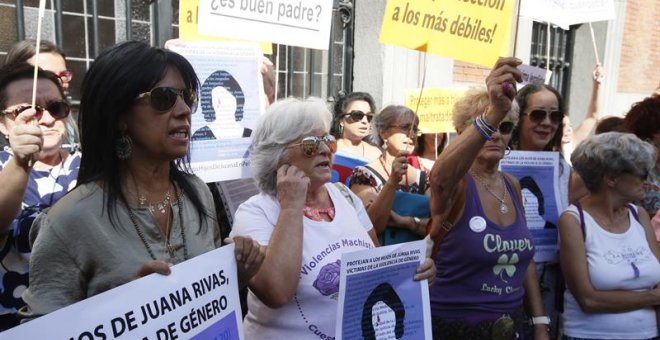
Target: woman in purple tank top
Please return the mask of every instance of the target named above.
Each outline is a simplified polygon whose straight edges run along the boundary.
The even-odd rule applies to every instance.
[[[437,244],[434,250],[437,272],[435,285],[430,288],[434,339],[532,339],[532,330],[529,326],[527,315],[539,321],[545,316],[533,259],[534,245],[523,215],[519,182],[512,176],[498,171],[499,162],[503,158],[513,129],[518,119],[518,107],[513,103],[516,83],[521,80],[521,73],[515,68],[522,62],[515,58],[501,58],[486,79],[487,89],[471,89],[454,105],[453,120],[460,137],[443,152],[431,171],[431,190],[432,236]],[[540,322],[533,327],[533,339],[548,339],[547,326]]]

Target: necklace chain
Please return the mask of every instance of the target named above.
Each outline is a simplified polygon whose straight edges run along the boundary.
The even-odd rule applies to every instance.
[[[140,228],[135,215],[132,208],[128,207],[128,211],[129,217],[139,237],[146,249],[150,256],[152,260],[157,260],[150,246],[147,242],[143,233]],[[184,255],[183,259],[184,261],[188,259],[188,252],[186,239],[185,234],[183,228],[183,203],[181,199],[182,195],[178,195],[178,197],[176,201],[179,208],[178,213],[179,217],[180,229],[180,234],[182,239]],[[171,228],[174,223],[174,220],[170,226],[169,221],[169,212],[168,215],[168,231],[166,237],[166,248],[169,255],[172,260],[175,260],[175,251],[174,247],[170,244],[170,234]],[[171,208],[171,203],[167,206]]]
[[[148,203],[146,197],[142,194],[138,194],[138,202],[140,208],[146,208],[153,214],[157,210],[164,215],[166,207],[171,206],[171,194],[169,188],[164,197],[163,200],[153,203]]]
[[[470,169],[470,172],[472,175],[487,191],[490,194],[500,202],[499,210],[501,214],[505,214],[509,211],[508,207],[505,202],[507,196],[507,192],[506,187],[504,183],[503,176],[498,171],[500,181],[502,182],[502,186],[503,188],[501,197],[499,196],[491,190],[488,184],[486,184],[485,180],[474,171]]]

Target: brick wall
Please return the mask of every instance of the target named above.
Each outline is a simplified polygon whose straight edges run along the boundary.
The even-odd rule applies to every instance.
[[[621,51],[621,61],[619,67],[618,92],[629,93],[639,93],[650,94],[657,87],[660,80],[660,29],[658,25],[660,21],[660,0],[628,0],[626,4],[625,23]]]
[[[485,80],[491,69],[489,68],[456,60],[455,59],[453,69],[453,81],[461,83],[473,83],[476,85],[485,85]]]

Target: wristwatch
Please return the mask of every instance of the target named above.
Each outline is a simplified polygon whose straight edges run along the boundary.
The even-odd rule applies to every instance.
[[[535,316],[537,317],[532,317],[529,322],[530,322],[530,325],[538,325],[542,324],[543,325],[548,325],[551,323],[551,319],[547,316]]]

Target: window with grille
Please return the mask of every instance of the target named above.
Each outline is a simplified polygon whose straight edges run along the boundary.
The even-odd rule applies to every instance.
[[[561,93],[562,97],[567,98],[569,93],[572,49],[574,38],[574,29],[568,30],[564,30],[557,26],[544,23],[534,22],[533,26],[530,59],[530,65],[542,68],[546,68],[549,62],[549,70],[553,72],[550,81],[550,85],[557,89]],[[549,35],[549,45],[548,42],[548,33]]]

